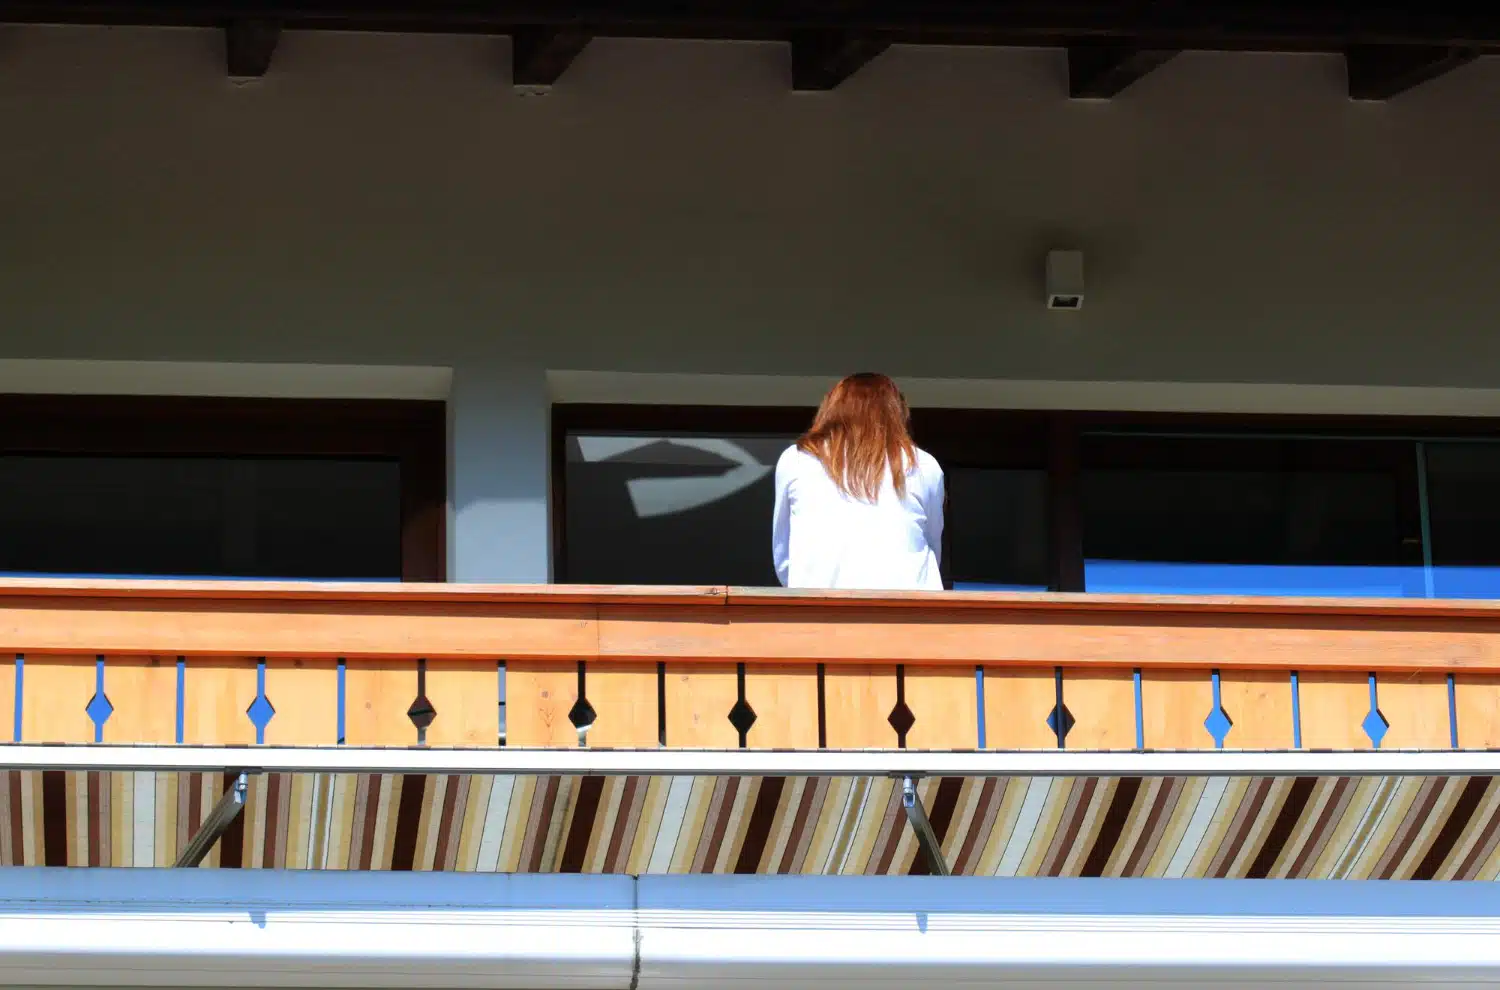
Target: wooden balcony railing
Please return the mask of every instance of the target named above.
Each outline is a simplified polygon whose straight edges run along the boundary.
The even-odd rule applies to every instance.
[[[0,716],[13,711],[15,743],[413,746],[580,746],[591,747],[1021,749],[1249,749],[1488,748],[1500,746],[1500,605],[1454,602],[1166,598],[988,594],[819,594],[727,588],[484,587],[9,580],[0,582]]]

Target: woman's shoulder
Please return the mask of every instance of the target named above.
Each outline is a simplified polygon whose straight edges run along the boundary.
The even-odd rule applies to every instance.
[[[943,475],[942,467],[936,458],[924,449],[917,447],[915,469],[919,473],[926,476],[940,479]]]

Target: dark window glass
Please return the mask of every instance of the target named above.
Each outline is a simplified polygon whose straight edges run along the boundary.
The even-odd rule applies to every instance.
[[[959,467],[946,470],[947,500],[945,569],[955,590],[1045,590],[1048,584],[1046,492],[1046,475],[1040,470],[979,469]]]
[[[334,460],[330,459],[0,455],[0,572],[31,575],[399,580],[401,575],[401,501],[399,464],[393,460]]]
[[[792,436],[635,436],[571,434],[566,438],[564,574],[574,583],[777,585],[770,547],[775,465]]]
[[[1408,507],[1412,477],[1402,466],[1411,459],[1409,444],[1339,446],[1315,441],[1254,441],[1215,439],[1090,441],[1084,448],[1083,527],[1086,589],[1097,592],[1379,596],[1421,596],[1424,592],[1418,525]]]
[[[1442,598],[1500,598],[1500,443],[1448,443],[1425,445],[1433,595]]]

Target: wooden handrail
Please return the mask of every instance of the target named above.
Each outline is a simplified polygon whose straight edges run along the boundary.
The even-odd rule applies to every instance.
[[[679,663],[757,661],[784,663],[1148,667],[1500,672],[1500,603],[1403,600],[1228,598],[1001,593],[867,593],[709,587],[502,586],[4,579],[0,581],[0,650],[42,654],[199,655],[461,659],[569,659],[609,662],[670,661]]]

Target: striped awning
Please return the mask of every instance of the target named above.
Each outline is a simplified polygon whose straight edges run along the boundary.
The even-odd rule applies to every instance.
[[[888,776],[840,776],[275,772],[251,776],[246,807],[204,863],[204,867],[522,872],[892,875],[927,871],[901,805],[901,780]],[[1500,789],[1494,776],[1241,776],[932,776],[918,781],[918,790],[953,873],[963,875],[1492,880],[1500,873]],[[220,771],[5,770],[0,775],[0,865],[170,866],[233,777]]]

